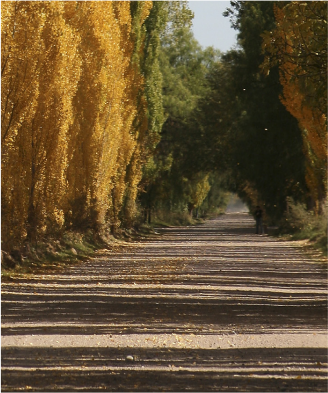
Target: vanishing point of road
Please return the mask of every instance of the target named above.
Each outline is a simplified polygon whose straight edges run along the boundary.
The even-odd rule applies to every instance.
[[[246,213],[230,213],[198,226],[160,229],[158,235],[138,242],[122,244],[119,248],[99,252],[96,257],[56,273],[15,277],[12,281],[2,283],[2,391],[175,391],[237,391],[304,392],[327,391],[327,272],[325,263],[318,257],[308,255],[299,243],[284,241],[267,236],[254,235],[254,220]]]

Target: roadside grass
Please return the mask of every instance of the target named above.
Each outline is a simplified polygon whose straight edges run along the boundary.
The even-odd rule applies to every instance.
[[[193,219],[189,213],[185,212],[172,212],[164,210],[158,210],[154,212],[152,221],[151,226],[158,227],[181,226],[185,226],[192,225],[193,223]]]
[[[224,209],[209,215],[204,216],[203,214],[198,217],[193,217],[187,212],[172,212],[164,210],[158,210],[154,212],[152,221],[151,226],[154,227],[188,226],[202,224],[205,220],[216,217],[219,215],[224,213]]]
[[[74,264],[85,259],[93,254],[100,247],[105,246],[94,240],[92,235],[89,231],[85,234],[69,231],[58,238],[49,238],[33,243],[25,243],[20,250],[16,250],[8,256],[4,257],[2,254],[1,273],[2,281],[15,275],[20,275],[44,273],[57,271],[65,266]]]
[[[315,215],[313,211],[306,210],[305,206],[294,202],[290,200],[289,203],[289,209],[282,221],[278,231],[280,236],[288,236],[289,239],[294,240],[308,240],[307,246],[316,250],[320,251],[323,255],[327,257],[327,205],[323,206],[322,209],[321,214]]]
[[[67,267],[93,257],[102,255],[110,250],[116,250],[132,242],[156,236],[158,236],[152,227],[141,223],[137,228],[125,229],[116,230],[115,236],[105,232],[101,237],[90,230],[84,233],[72,231],[67,231],[56,238],[49,238],[41,240],[36,243],[25,243],[19,250],[15,250],[10,254],[2,252],[1,269],[1,278],[4,282],[14,277],[38,274],[50,274],[61,270]]]
[[[325,256],[327,257],[327,236],[321,236],[320,238],[318,237],[315,242],[315,248],[317,248],[322,251]]]

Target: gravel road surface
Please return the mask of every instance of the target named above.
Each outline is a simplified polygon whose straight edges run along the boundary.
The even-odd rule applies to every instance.
[[[254,234],[254,220],[246,213],[230,213],[195,227],[159,229],[156,238],[123,244],[119,251],[100,251],[97,257],[57,273],[19,277],[10,282],[2,282],[2,391],[172,391],[323,392],[327,391],[327,268],[320,258],[310,257],[297,242],[288,242]]]

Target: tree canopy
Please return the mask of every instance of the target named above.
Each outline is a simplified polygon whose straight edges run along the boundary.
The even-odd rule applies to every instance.
[[[97,235],[130,227],[144,218],[150,221],[152,210],[176,211],[213,210],[224,203],[226,191],[238,193],[251,207],[261,203],[269,220],[276,222],[283,216],[290,198],[304,202],[318,214],[327,194],[327,115],[327,16],[324,2],[291,2],[233,1],[225,13],[238,33],[238,47],[223,54],[211,47],[203,49],[192,34],[192,14],[186,1],[49,2],[37,1],[1,2],[2,124],[2,243],[5,250],[20,247],[26,241],[36,241],[47,236],[58,236],[66,230],[93,230]]]
[[[306,163],[306,182],[312,199],[318,211],[320,202],[326,197],[327,189],[327,134],[326,130],[327,124],[327,9],[326,3],[319,1],[311,2],[290,2],[282,6],[274,5],[274,11],[276,23],[274,29],[263,33],[263,42],[262,47],[266,55],[262,65],[265,72],[269,73],[272,67],[279,66],[280,82],[283,87],[283,91],[280,97],[281,101],[289,112],[297,119],[302,133]]]

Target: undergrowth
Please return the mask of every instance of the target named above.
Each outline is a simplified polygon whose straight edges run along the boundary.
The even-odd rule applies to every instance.
[[[90,230],[83,233],[75,231],[67,231],[56,238],[47,238],[34,243],[25,242],[20,249],[13,250],[9,253],[2,251],[1,270],[1,276],[3,280],[9,279],[13,276],[18,275],[45,273],[50,273],[84,260],[104,250],[113,249],[122,246],[122,242],[134,241],[155,235],[153,229],[146,225],[139,225],[138,228],[126,229],[121,229],[116,231],[115,236],[108,234],[99,235]]]
[[[2,251],[1,275],[3,279],[13,274],[24,274],[54,271],[68,265],[76,263],[86,258],[95,252],[98,248],[104,246],[100,242],[95,240],[91,232],[83,234],[78,232],[68,231],[58,238],[48,238],[31,243],[25,242],[20,249],[13,250],[10,254]]]
[[[195,218],[191,216],[188,212],[172,212],[164,210],[158,210],[153,214],[153,219],[151,225],[155,227],[181,226],[187,226],[194,225],[205,221],[201,218]]]
[[[281,235],[289,234],[292,240],[303,240],[308,239],[312,247],[321,251],[325,255],[327,256],[327,204],[323,205],[321,210],[321,214],[316,215],[314,212],[306,209],[305,205],[299,203],[295,203],[291,198],[288,201],[289,208],[283,219],[279,228],[279,231]]]

